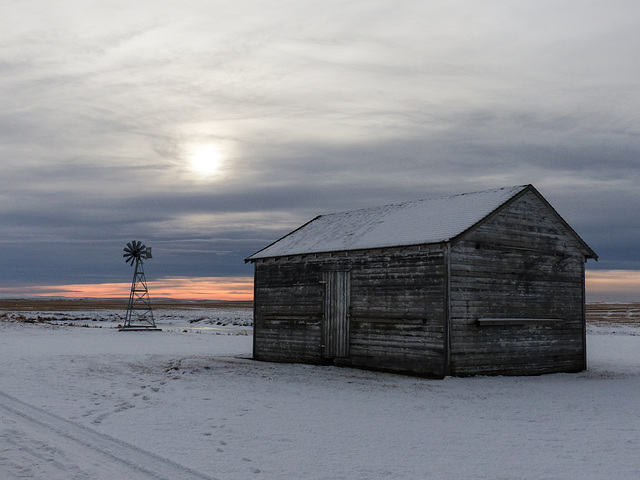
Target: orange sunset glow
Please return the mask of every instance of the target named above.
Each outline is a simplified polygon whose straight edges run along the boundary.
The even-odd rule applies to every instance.
[[[249,301],[253,299],[253,277],[198,277],[194,278],[174,277],[169,277],[159,280],[146,282],[151,297],[162,298],[210,300],[243,301]],[[123,283],[80,284],[49,286],[39,286],[15,288],[0,288],[0,295],[8,296],[12,295],[73,298],[128,298],[131,286],[131,282]]]
[[[587,271],[585,280],[587,296],[587,300],[597,301],[602,300],[635,302],[640,301],[640,272],[633,270],[598,270],[596,271]]]
[[[246,301],[253,301],[253,277],[169,277],[147,283],[151,297],[162,298],[207,300]],[[587,301],[640,301],[640,272],[620,270],[598,270],[586,272],[586,285]],[[0,287],[0,296],[30,296],[76,298],[121,298],[128,297],[131,286],[130,282],[119,283],[75,284],[22,287]]]

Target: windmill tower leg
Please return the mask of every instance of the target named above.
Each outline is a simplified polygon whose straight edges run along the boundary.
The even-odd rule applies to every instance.
[[[156,326],[151,305],[142,262],[139,258],[135,258],[135,267],[125,320],[124,324],[120,331],[161,331]]]

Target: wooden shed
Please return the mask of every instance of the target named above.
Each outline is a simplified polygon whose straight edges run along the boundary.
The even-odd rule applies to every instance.
[[[319,216],[246,259],[254,264],[255,276],[253,357],[258,360],[338,365],[418,374],[432,377],[478,375],[522,375],[580,371],[586,368],[585,288],[585,261],[598,257],[532,185],[522,185]]]

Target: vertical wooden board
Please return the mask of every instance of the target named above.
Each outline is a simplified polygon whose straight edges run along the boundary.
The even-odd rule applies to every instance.
[[[324,272],[325,292],[323,332],[323,353],[326,358],[345,358],[349,356],[349,318],[348,314],[350,299],[350,279],[348,271],[330,271]]]

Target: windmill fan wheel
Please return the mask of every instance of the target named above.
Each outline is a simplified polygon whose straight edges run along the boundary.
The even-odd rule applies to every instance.
[[[123,257],[125,258],[125,262],[131,265],[137,260],[141,259],[146,257],[145,252],[146,254],[147,247],[139,241],[134,240],[131,242],[127,243],[127,245],[124,249]]]

